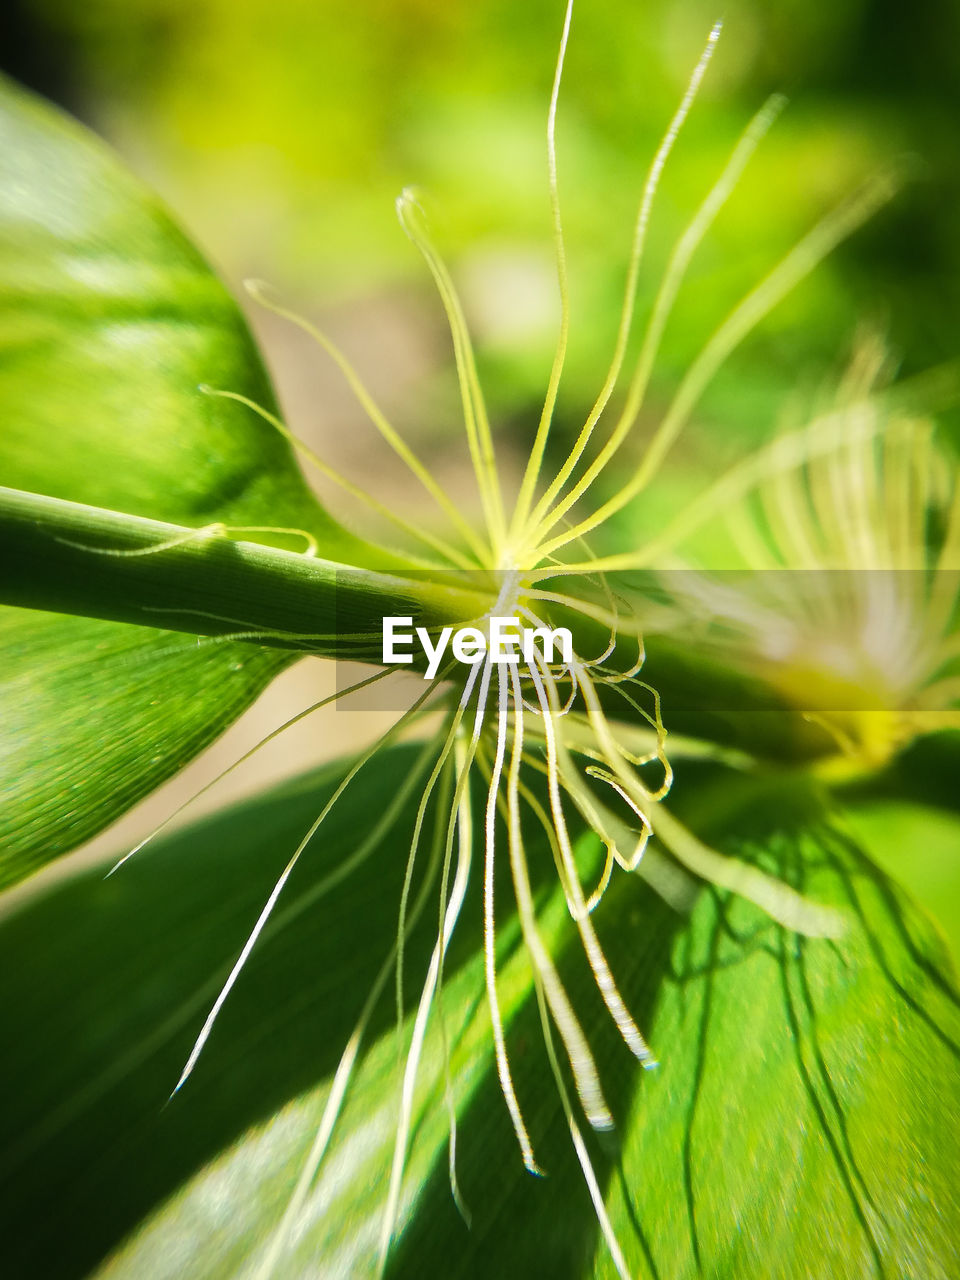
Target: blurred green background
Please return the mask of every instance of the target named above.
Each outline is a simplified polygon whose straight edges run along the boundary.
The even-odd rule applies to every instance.
[[[341,341],[400,424],[431,448],[455,488],[460,450],[448,451],[456,403],[448,341],[421,262],[395,222],[392,201],[406,183],[423,187],[438,238],[452,263],[482,357],[482,375],[506,455],[522,449],[535,422],[552,354],[556,314],[542,134],[563,9],[559,0],[488,0],[440,5],[420,0],[111,0],[21,0],[8,8],[3,54],[8,71],[59,101],[110,138],[133,168],[158,189],[229,281],[260,275]],[[661,190],[641,292],[641,316],[672,241],[703,195],[747,120],[771,90],[786,91],[791,103],[697,256],[666,342],[654,390],[662,396],[727,311],[819,215],[882,161],[911,152],[921,163],[909,189],[786,302],[720,376],[679,459],[695,466],[707,442],[710,468],[775,426],[786,396],[812,396],[842,372],[858,323],[879,326],[907,375],[954,357],[960,349],[960,170],[960,8],[950,0],[909,7],[887,0],[735,0],[724,7],[727,28]],[[703,0],[653,0],[642,5],[581,0],[575,12],[558,125],[561,190],[572,276],[573,331],[559,418],[572,430],[601,383],[613,341],[634,211],[647,166],[718,10]],[[287,328],[255,315],[294,425],[325,443],[333,461],[378,470],[368,437],[341,439],[358,416],[340,384]]]

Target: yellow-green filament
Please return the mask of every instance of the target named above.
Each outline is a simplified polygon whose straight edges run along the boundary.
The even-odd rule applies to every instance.
[[[541,555],[549,554],[608,520],[637,496],[653,478],[710,381],[727,358],[766,315],[841,242],[893,197],[901,184],[897,172],[889,169],[874,176],[851,198],[823,218],[740,303],[714,333],[685,374],[633,477],[592,515],[566,533],[549,540],[538,547]],[[602,559],[598,567],[608,567]]]
[[[568,0],[548,111],[547,128],[547,148],[548,182],[553,236],[561,311],[559,334],[543,406],[533,446],[524,473],[511,524],[510,537],[513,541],[526,519],[539,473],[551,425],[568,342],[570,318],[569,284],[558,188],[556,146],[556,112],[574,1]]]
[[[441,554],[448,562],[461,568],[470,569],[476,567],[460,551],[428,531],[414,525],[398,516],[381,502],[363,489],[347,479],[325,462],[308,446],[302,441],[275,415],[248,397],[239,393],[205,386],[200,389],[206,394],[235,401],[249,408],[275,429],[309,460],[319,473],[413,538],[422,542]]]
[[[423,256],[439,292],[453,340],[468,445],[495,559],[499,560],[499,553],[504,541],[505,523],[503,504],[490,427],[482,392],[477,374],[472,344],[459,299],[448,270],[431,242],[423,213],[412,191],[407,188],[397,200],[397,211],[402,227]]]
[[[603,385],[577,440],[559,472],[538,503],[530,524],[536,527],[572,473],[584,451],[595,427],[607,404],[619,378],[632,325],[639,275],[653,203],[666,162],[694,101],[722,29],[722,22],[717,22],[711,30],[704,48],[691,76],[687,89],[656,152],[646,179],[635,224],[621,313],[613,356]],[[527,508],[523,506],[517,516],[526,519]],[[538,471],[543,448],[536,460]]]
[[[250,294],[260,305],[294,324],[312,337],[337,365],[358,402],[379,434],[438,504],[466,540],[481,564],[486,562],[488,550],[461,512],[429,470],[395,429],[367,389],[355,368],[341,349],[323,331],[295,312],[279,304],[269,296],[268,288],[263,281],[247,280],[245,286]]]

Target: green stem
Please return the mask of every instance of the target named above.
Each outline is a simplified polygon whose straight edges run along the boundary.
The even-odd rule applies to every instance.
[[[210,636],[249,633],[262,644],[378,664],[382,657],[382,620],[385,615],[411,616],[416,627],[469,626],[494,604],[495,584],[489,593],[479,571],[475,588],[454,571],[387,573],[353,567],[216,534],[0,487],[0,604],[73,614]],[[824,732],[763,681],[710,660],[674,640],[650,638],[642,677],[659,690],[667,722],[673,731],[777,761],[809,759],[834,748]],[[547,611],[552,623],[570,626],[578,653],[600,652],[607,640],[606,628],[560,606]],[[608,713],[633,719],[629,706],[612,691],[600,689]],[[115,553],[156,549],[144,555]],[[411,668],[423,669],[423,655]]]
[[[315,557],[40,495],[0,487],[0,603],[206,635],[265,632],[262,642],[337,657],[378,662],[381,655],[382,618],[386,614],[410,615],[419,626],[462,625],[484,614],[493,601],[484,591],[449,582],[439,582],[426,571],[402,576],[342,565]],[[149,554],[108,554],[153,548]]]

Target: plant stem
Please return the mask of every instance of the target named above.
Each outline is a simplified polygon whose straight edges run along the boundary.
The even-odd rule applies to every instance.
[[[263,642],[331,656],[378,662],[381,655],[382,618],[386,614],[410,615],[421,626],[464,624],[484,614],[493,601],[484,591],[441,580],[427,571],[400,576],[340,564],[255,543],[237,541],[211,530],[198,530],[0,487],[0,603],[206,635],[264,632]]]
[[[382,620],[385,615],[411,616],[415,627],[469,626],[494,606],[495,582],[487,593],[481,572],[474,587],[455,571],[411,571],[402,575],[355,567],[224,536],[217,526],[197,530],[0,486],[0,604],[80,615],[199,635],[234,635],[274,647],[298,649],[324,656],[378,663],[382,661]],[[807,759],[835,749],[829,737],[764,681],[691,651],[685,643],[651,636],[642,675],[645,682],[659,690],[671,730],[777,761]],[[547,610],[552,622],[570,626],[578,653],[600,652],[608,637],[604,627],[562,607]],[[629,706],[601,686],[601,699],[612,714],[633,720]],[[420,654],[409,669],[424,670],[425,658]]]

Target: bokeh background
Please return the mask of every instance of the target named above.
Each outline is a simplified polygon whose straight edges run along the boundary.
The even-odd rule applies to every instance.
[[[546,194],[543,128],[563,10],[561,0],[486,0],[438,5],[419,0],[105,0],[17,0],[8,6],[2,60],[12,74],[68,107],[109,139],[138,173],[157,189],[229,282],[264,277],[296,308],[331,330],[405,428],[429,443],[439,465],[459,463],[449,342],[421,261],[396,224],[393,199],[407,183],[424,189],[439,242],[452,263],[483,360],[483,379],[505,450],[522,448],[540,403],[555,334],[556,304]],[[666,251],[723,162],[738,133],[769,92],[786,91],[791,104],[697,257],[660,364],[657,384],[668,388],[724,313],[820,213],[880,163],[909,152],[919,160],[916,178],[896,204],[840,250],[772,319],[713,391],[700,418],[725,417],[732,451],[781,412],[784,395],[838,374],[858,322],[882,326],[906,375],[957,355],[960,332],[960,241],[955,214],[960,198],[960,10],[948,0],[907,7],[888,0],[737,1],[725,6],[726,30],[662,188],[640,300],[649,301]],[[602,379],[615,331],[632,218],[647,166],[716,14],[711,0],[633,4],[582,0],[576,8],[558,124],[563,209],[569,243],[575,323],[560,415],[576,419]],[[253,309],[288,411],[302,431],[325,433],[328,450],[375,476],[379,461],[349,396],[307,342]]]
[[[557,313],[546,183],[544,124],[563,12],[561,0],[351,0],[6,0],[0,57],[4,70],[66,107],[107,138],[168,204],[230,285],[259,276],[344,347],[385,409],[465,506],[473,502],[460,434],[450,341],[422,262],[397,225],[392,202],[406,184],[421,187],[438,240],[462,291],[506,474],[515,474],[537,420],[555,340]],[[651,396],[653,412],[727,311],[821,214],[881,163],[908,153],[916,158],[915,177],[899,199],[845,245],[773,314],[717,378],[656,492],[632,518],[651,526],[685,495],[836,383],[864,324],[884,333],[903,377],[957,358],[960,343],[960,8],[951,0],[906,6],[893,0],[729,0],[724,35],[664,182],[653,222],[639,309],[649,304],[670,245],[720,169],[742,127],[771,90],[786,91],[791,103],[697,256],[667,336]],[[570,262],[573,330],[558,412],[558,441],[577,429],[603,378],[615,332],[632,223],[645,172],[717,12],[710,0],[578,0],[558,121],[560,183]],[[266,352],[288,420],[329,461],[402,509],[418,512],[419,494],[406,490],[329,361],[300,331],[244,302]],[[132,841],[265,731],[334,687],[330,666],[313,661],[290,671],[211,754],[93,846],[90,857]],[[212,802],[348,749],[377,730],[377,713],[335,711],[302,727],[224,788]],[[930,898],[958,892],[941,869],[957,846],[956,824],[946,818],[935,859],[915,872]],[[361,527],[365,517],[334,493],[320,491],[346,522]],[[946,435],[956,438],[957,422],[948,409],[940,415]]]

